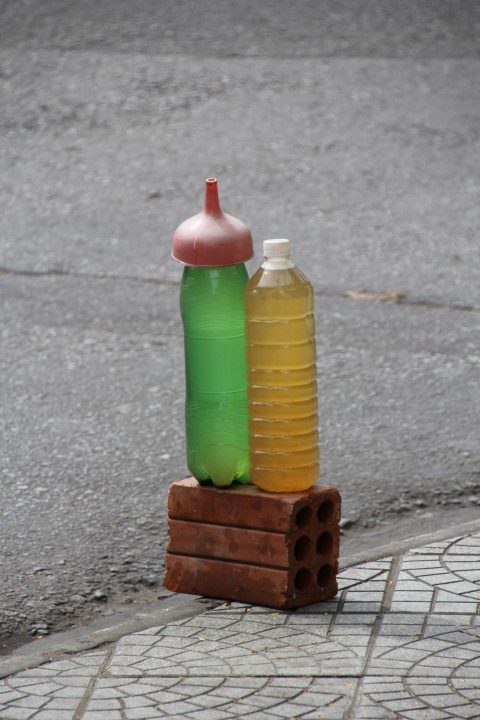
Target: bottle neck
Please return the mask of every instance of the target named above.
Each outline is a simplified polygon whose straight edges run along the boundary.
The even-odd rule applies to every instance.
[[[264,258],[260,268],[267,270],[284,270],[293,268],[295,264],[293,264],[288,256],[284,256],[280,257],[272,257]]]

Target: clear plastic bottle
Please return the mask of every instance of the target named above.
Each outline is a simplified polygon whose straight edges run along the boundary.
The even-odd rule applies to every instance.
[[[313,289],[308,280],[290,261],[290,242],[284,238],[264,241],[264,262],[247,284],[245,297],[249,420],[249,433],[251,480],[264,490],[274,492],[293,492],[305,490],[314,484],[319,474],[316,356]]]

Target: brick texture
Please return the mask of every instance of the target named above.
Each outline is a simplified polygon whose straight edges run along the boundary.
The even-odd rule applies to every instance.
[[[169,530],[170,541],[167,550],[165,585],[170,590],[263,605],[282,609],[298,607],[333,597],[337,591],[336,575],[338,570],[340,503],[340,495],[334,487],[316,486],[302,493],[266,493],[253,486],[240,485],[224,489],[198,484],[195,479],[189,478],[172,484],[168,496]]]

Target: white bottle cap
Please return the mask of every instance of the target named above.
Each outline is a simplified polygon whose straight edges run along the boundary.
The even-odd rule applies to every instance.
[[[263,242],[263,254],[265,258],[288,258],[290,255],[290,243],[289,239],[268,239]]]

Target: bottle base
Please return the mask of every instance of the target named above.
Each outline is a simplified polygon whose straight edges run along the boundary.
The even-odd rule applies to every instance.
[[[210,478],[199,478],[192,474],[198,482],[199,484],[207,486],[213,486],[219,488],[225,487],[229,487],[232,485],[244,485],[251,484],[251,480],[247,477],[234,478],[222,483]]]
[[[319,476],[319,463],[301,468],[283,469],[273,468],[251,467],[251,482],[263,490],[269,492],[289,493],[305,491],[312,487],[316,482]]]
[[[212,484],[217,487],[227,487],[234,483],[250,483],[248,456],[240,455],[237,448],[224,445],[203,446],[203,455],[199,452],[194,454],[190,448],[187,454],[187,465],[193,476],[202,484]]]
[[[294,483],[296,484],[287,485],[283,483],[279,483],[265,484],[255,483],[251,482],[262,490],[267,492],[276,493],[291,493],[302,492],[307,490],[311,488],[316,482],[310,482],[302,484]]]

